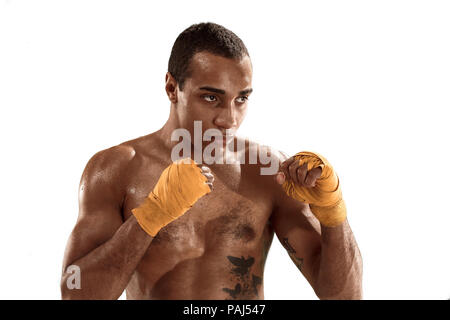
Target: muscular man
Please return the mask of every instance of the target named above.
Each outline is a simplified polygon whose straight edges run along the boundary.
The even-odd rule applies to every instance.
[[[202,121],[202,133],[209,129],[217,129],[225,135],[227,130],[236,131],[244,120],[251,91],[252,67],[249,55],[242,41],[231,31],[212,23],[202,23],[190,27],[181,33],[174,44],[169,62],[165,88],[170,102],[170,116],[162,128],[158,131],[99,152],[89,161],[82,175],[79,192],[79,216],[66,248],[61,285],[62,299],[117,299],[126,289],[127,299],[264,299],[263,278],[265,260],[275,233],[300,271],[308,281],[320,299],[358,299],[362,297],[361,281],[362,273],[361,256],[345,215],[345,207],[338,207],[342,202],[337,176],[323,157],[307,153],[289,158],[270,153],[280,165],[279,173],[271,175],[261,174],[262,163],[250,164],[247,157],[252,152],[263,148],[246,142],[244,152],[248,160],[244,163],[215,163],[207,165],[192,161],[182,163],[171,158],[172,151],[177,142],[170,139],[174,130],[182,128],[194,135],[194,121]],[[81,288],[72,289],[67,286],[70,265],[80,269]],[[240,138],[234,136],[224,142],[225,148],[233,139],[237,147]],[[334,186],[326,185],[330,179],[334,182]],[[196,147],[191,143],[193,156]],[[322,205],[328,208],[324,214]]]

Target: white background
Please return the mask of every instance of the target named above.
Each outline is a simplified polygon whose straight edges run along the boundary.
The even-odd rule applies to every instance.
[[[87,161],[97,151],[159,129],[168,117],[169,103],[164,91],[164,77],[172,44],[179,33],[193,23],[211,21],[224,25],[241,37],[248,47],[254,66],[253,88],[249,112],[240,133],[291,154],[303,150],[318,151],[328,158],[340,176],[349,213],[349,221],[362,253],[364,262],[364,299],[446,299],[450,298],[449,217],[449,165],[450,49],[450,2],[446,1],[210,1],[22,1],[1,0],[0,5],[0,120],[1,146],[0,299],[60,299],[59,284],[64,247],[77,216],[77,192],[80,176]],[[270,299],[317,299],[275,237],[268,259],[265,276],[265,298]]]

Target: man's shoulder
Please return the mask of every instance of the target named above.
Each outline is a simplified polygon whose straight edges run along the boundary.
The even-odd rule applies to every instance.
[[[119,165],[131,161],[136,154],[136,149],[132,145],[124,144],[119,144],[106,149],[100,151],[95,154],[92,158],[97,162],[107,166],[110,165]]]
[[[143,136],[123,142],[119,144],[100,151],[94,154],[89,161],[86,167],[87,171],[94,175],[100,172],[109,174],[111,176],[116,176],[143,163],[143,159],[151,158],[152,150],[154,150],[156,145],[155,141],[154,134],[148,134],[150,135]]]
[[[117,177],[132,160],[136,154],[135,150],[132,146],[119,144],[119,145],[113,146],[103,150],[99,151],[92,156],[88,162],[83,173],[83,178],[91,181],[94,180],[105,180]]]
[[[147,150],[152,149],[152,142],[154,139],[153,134],[148,134],[150,135],[143,136],[126,141],[119,144],[100,151],[95,154],[91,159],[97,159],[101,162],[111,165],[122,165],[128,163],[137,157],[141,155]]]

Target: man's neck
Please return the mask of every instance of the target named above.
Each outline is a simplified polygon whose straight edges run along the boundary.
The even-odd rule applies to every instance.
[[[173,132],[180,127],[178,119],[173,109],[175,107],[171,106],[169,118],[168,119],[161,129],[156,132],[156,134],[164,148],[168,150],[172,150],[172,148],[179,142],[175,141],[172,141],[171,137]]]

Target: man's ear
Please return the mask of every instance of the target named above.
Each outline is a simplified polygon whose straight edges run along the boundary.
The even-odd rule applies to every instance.
[[[173,103],[177,103],[178,99],[177,100],[178,90],[177,82],[171,74],[172,73],[168,72],[166,73],[165,82],[165,89],[170,101]]]

